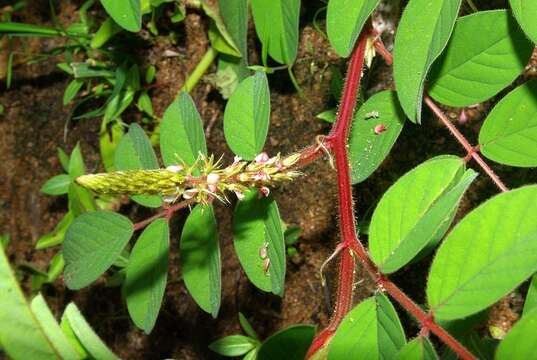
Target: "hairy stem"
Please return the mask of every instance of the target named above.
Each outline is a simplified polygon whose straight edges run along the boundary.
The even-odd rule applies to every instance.
[[[136,231],[142,229],[158,218],[165,217],[169,220],[173,214],[177,211],[195,203],[196,199],[192,198],[192,199],[185,200],[165,209],[162,211],[144,220],[134,224],[134,230]]]
[[[305,152],[304,160],[314,159],[318,157],[319,148],[331,149],[335,157],[338,182],[339,208],[341,243],[338,248],[342,246],[338,277],[338,288],[334,313],[328,326],[318,334],[312,343],[306,357],[308,359],[328,343],[346,314],[350,311],[352,304],[355,262],[350,249],[354,252],[378,286],[380,290],[385,290],[399,303],[422,324],[422,328],[433,333],[463,359],[476,359],[472,354],[446,331],[435,323],[432,315],[427,315],[403,292],[392,282],[380,272],[370,259],[366,249],[357,238],[351,187],[347,148],[348,135],[356,102],[357,95],[362,75],[367,38],[370,34],[369,29],[363,31],[349,63],[343,94],[337,120],[325,142],[320,142],[318,147]]]

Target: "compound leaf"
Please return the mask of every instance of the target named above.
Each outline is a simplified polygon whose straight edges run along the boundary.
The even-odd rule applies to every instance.
[[[435,1],[425,0],[410,0],[404,11],[400,21],[394,44],[394,80],[401,105],[409,119],[416,123],[421,123],[421,109],[425,78],[433,62],[441,53],[447,44],[459,11],[461,0],[439,0]]]
[[[378,294],[360,303],[346,315],[336,332],[330,343],[328,360],[332,360],[348,358],[358,358],[367,360],[380,359],[393,359],[405,344],[405,335],[401,324],[397,314],[393,306],[384,294],[378,292]]]
[[[349,154],[351,169],[351,179],[353,184],[363,181],[371,175],[380,165],[389,153],[396,141],[403,127],[405,116],[398,102],[395,92],[387,90],[377,93],[366,101],[357,112],[354,118],[351,130],[349,145]],[[374,130],[379,126],[384,126],[384,130],[378,133]]]
[[[510,5],[516,19],[523,30],[530,39],[535,43],[537,43],[537,23],[534,21],[537,17],[537,2],[530,0],[510,0]]]
[[[115,22],[126,30],[133,32],[137,32],[141,30],[141,0],[101,0],[101,2],[106,11],[112,18]]]
[[[427,287],[428,302],[437,319],[446,320],[462,318],[482,310],[496,302],[537,271],[537,224],[534,219],[537,208],[537,185],[523,187],[495,196],[468,214],[451,232],[439,248],[430,270]]]
[[[311,325],[295,325],[287,328],[272,335],[264,341],[259,350],[257,357],[258,360],[270,360],[275,359],[298,360],[304,359],[306,354],[315,334],[315,327]]]
[[[443,56],[436,62],[431,71],[429,93],[435,100],[447,105],[461,107],[479,103],[492,97],[512,82],[524,69],[531,55],[533,48],[533,44],[527,40],[508,11],[504,10],[494,10],[475,13],[461,18],[457,21],[452,38]]]
[[[339,56],[344,57],[348,57],[352,51],[360,33],[362,30],[366,21],[378,4],[380,0],[331,0],[328,2],[327,15],[327,32],[329,41],[336,51]]]
[[[129,126],[129,131],[121,139],[116,149],[114,163],[117,170],[157,169],[159,166],[158,161],[149,139],[142,128],[137,124],[134,123]],[[153,207],[160,207],[162,203],[160,196],[136,195],[131,198],[142,206]]]
[[[495,359],[498,360],[525,359],[530,359],[535,357],[535,345],[537,342],[537,310],[534,309],[522,317],[509,332],[505,338],[501,341],[496,353]]]
[[[220,250],[218,241],[216,220],[212,206],[197,205],[191,212],[186,221],[181,235],[180,248],[182,271],[186,287],[198,305],[205,311],[216,317],[219,310],[221,298],[221,267]]]
[[[396,358],[398,360],[437,360],[438,357],[432,345],[428,339],[423,337],[419,337],[414,339],[405,345],[399,352]]]
[[[479,133],[480,150],[488,159],[507,165],[523,167],[537,167],[537,81],[530,81],[510,92],[495,106],[486,119]]]
[[[74,220],[66,232],[63,247],[63,252],[66,265],[64,276],[66,285],[71,289],[79,289],[88,285],[105,272],[118,258],[133,234],[133,225],[129,219],[122,215],[108,211],[96,211],[82,214]]]
[[[227,142],[234,153],[245,159],[250,160],[254,158],[263,149],[268,131],[270,116],[270,96],[268,82],[265,73],[259,71],[243,80],[234,92],[227,103],[224,115],[224,134]]]
[[[240,262],[246,274],[252,283],[263,291],[269,291],[282,296],[284,288],[286,266],[285,259],[285,244],[283,231],[281,225],[281,220],[276,202],[270,197],[261,199],[257,190],[249,191],[243,200],[239,201],[235,210],[234,223],[234,247]],[[264,270],[267,263],[269,264],[267,271]]]
[[[200,153],[206,155],[207,151],[204,133],[200,116],[191,97],[183,91],[178,97],[166,110],[161,123],[160,143],[161,155],[166,166],[177,164],[182,161],[188,165],[193,165]]]
[[[148,226],[143,232],[132,249],[126,269],[126,276],[124,286],[124,292],[126,299],[128,311],[133,321],[139,328],[143,329],[146,334],[150,333],[154,326],[161,306],[166,284],[168,267],[169,239],[169,228],[166,219],[157,219]]]
[[[298,32],[300,9],[300,0],[252,0],[251,5],[253,17],[257,34],[263,46],[263,59],[266,60],[266,52],[275,60],[280,63],[289,65],[293,64],[296,58],[298,43]]]
[[[443,236],[464,193],[477,174],[471,170],[464,174],[465,165],[462,159],[452,156],[445,157],[441,156],[430,160],[413,169],[398,180],[383,196],[373,214],[369,230],[369,248],[372,259],[384,273],[390,273],[399,269],[410,261],[431,241],[435,242]]]

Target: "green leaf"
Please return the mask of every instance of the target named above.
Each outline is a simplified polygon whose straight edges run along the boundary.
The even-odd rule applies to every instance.
[[[70,161],[69,157],[65,152],[64,150],[58,147],[57,149],[58,157],[58,158],[63,169],[67,172],[68,172],[69,168],[69,161]]]
[[[75,217],[85,212],[95,211],[96,209],[92,194],[86,189],[74,183],[70,183],[68,191],[68,200],[69,210],[73,215]]]
[[[125,296],[129,313],[134,322],[139,328],[143,329],[146,334],[150,333],[154,326],[161,306],[166,284],[168,267],[169,239],[169,230],[167,221],[164,219],[157,219],[148,226],[143,232],[132,249],[126,271],[126,277],[124,291]]]
[[[72,346],[60,327],[42,295],[40,294],[34,297],[31,303],[31,310],[42,328],[51,344],[54,344],[58,351],[62,359],[83,359]]]
[[[209,31],[215,35],[220,38],[221,45],[225,47],[229,52],[226,51],[226,53],[237,56],[241,56],[240,51],[229,32],[220,13],[220,10],[217,3],[211,1],[205,0],[201,0],[201,5],[206,15],[213,20],[210,25],[213,29]],[[241,8],[237,11],[243,11]]]
[[[32,312],[18,284],[2,246],[0,246],[0,294],[0,323],[3,324],[0,328],[0,342],[3,346],[3,350],[15,360],[34,359],[56,359],[60,358],[59,351],[55,349],[46,336],[44,330]]]
[[[285,244],[279,211],[276,203],[271,196],[260,198],[258,191],[254,189],[248,192],[243,200],[239,201],[235,210],[233,229],[235,250],[243,269],[250,280],[259,289],[279,295],[283,295],[284,287],[286,266],[285,257]],[[264,272],[267,261],[269,265],[268,271]]]
[[[526,359],[531,359],[535,357],[535,345],[537,342],[537,310],[533,310],[521,318],[510,331],[500,344],[497,350],[495,358],[497,360]]]
[[[383,273],[391,273],[396,271],[413,259],[429,242],[435,242],[442,237],[453,219],[453,215],[465,191],[477,175],[472,169],[464,173],[465,165],[462,159],[452,156],[440,156],[424,163],[409,172],[402,177],[385,193],[374,211],[369,228],[369,248],[372,259],[378,266]]]
[[[334,123],[336,119],[337,115],[337,110],[334,108],[327,110],[320,113],[316,115],[316,117],[329,123]]]
[[[406,341],[404,332],[396,312],[393,306],[384,294],[378,293],[377,295],[362,302],[347,314],[339,326],[329,345],[329,351],[328,360],[332,360],[348,358],[359,358],[364,360],[375,359],[393,359],[404,345]]]
[[[257,340],[259,340],[258,334],[255,331],[244,315],[240,312],[239,311],[238,316],[240,325],[244,332],[251,338]]]
[[[399,352],[396,358],[398,360],[437,360],[438,357],[432,345],[428,339],[423,337],[419,337],[414,339],[405,345]]]
[[[81,152],[79,143],[77,143],[71,154],[69,164],[69,168],[68,173],[72,180],[75,180],[77,177],[85,174],[85,166],[83,158]]]
[[[215,23],[211,22],[209,26],[208,36],[212,47],[218,52],[222,54],[230,55],[235,57],[239,57],[242,55],[230,44],[229,44],[219,31]]]
[[[533,80],[518,87],[500,100],[487,117],[480,131],[479,136],[480,151],[489,159],[507,165],[523,167],[537,167],[537,99],[535,95],[537,91],[537,81]]]
[[[338,55],[342,57],[348,57],[351,53],[360,34],[367,20],[380,1],[378,0],[330,0],[328,3],[326,24],[327,28],[328,39]]]
[[[67,229],[73,221],[74,217],[71,212],[67,212],[64,216],[56,226],[52,232],[43,236],[39,238],[36,244],[36,249],[39,250],[58,245],[63,242],[65,233]]]
[[[147,91],[142,91],[144,92],[141,92],[138,98],[137,106],[144,112],[149,115],[152,116],[154,115],[154,112],[152,104],[151,99],[148,94]]]
[[[157,169],[159,166],[158,161],[149,139],[142,128],[138,124],[134,123],[129,126],[129,132],[123,136],[116,149],[114,163],[117,170]],[[130,197],[135,201],[143,206],[152,207],[160,207],[162,203],[161,197],[156,195],[137,195]]]
[[[216,318],[219,310],[221,298],[221,268],[220,251],[217,233],[217,226],[212,206],[197,205],[191,212],[186,221],[181,235],[180,248],[182,272],[183,274],[185,285],[196,302],[203,310],[209,313]]]
[[[67,287],[75,290],[87,286],[105,272],[117,259],[133,234],[133,226],[129,219],[122,215],[107,211],[97,211],[83,214],[76,218],[66,232],[63,249],[66,266],[64,276]]]
[[[107,172],[111,172],[116,170],[114,163],[115,152],[124,134],[123,125],[119,120],[114,120],[108,123],[104,118],[101,123],[101,127],[99,137],[99,147],[103,164]]]
[[[525,315],[531,311],[533,309],[537,308],[537,275],[533,275],[531,279],[529,287],[526,296],[523,309],[523,315]]]
[[[277,359],[296,360],[300,360],[304,359],[308,349],[315,335],[315,327],[311,325],[295,325],[287,328],[272,335],[264,341],[259,350],[257,358],[259,360],[272,360]]]
[[[429,93],[434,99],[446,105],[462,107],[482,102],[492,97],[512,82],[524,69],[532,53],[533,45],[525,37],[508,11],[504,10],[494,10],[475,13],[461,18],[457,21],[452,38],[443,56],[436,62],[431,71]]]
[[[167,109],[163,117],[161,124],[160,143],[161,155],[166,166],[177,164],[182,161],[188,165],[192,165],[198,157],[199,153],[206,155],[207,151],[204,133],[200,116],[191,97],[183,91],[178,97]]]
[[[70,303],[66,308],[62,318],[62,328],[64,329],[67,327],[63,324],[67,322],[70,329],[76,336],[76,338],[80,343],[85,351],[90,354],[92,358],[100,360],[119,360],[119,358],[114,354],[111,351],[106,345],[98,336],[87,322],[74,303]]]
[[[63,103],[64,107],[66,105],[74,99],[82,87],[84,83],[82,80],[78,79],[73,79],[68,85],[65,90],[64,93],[63,99]]]
[[[520,188],[495,196],[471,212],[454,228],[440,247],[432,264],[428,279],[427,290],[428,302],[436,318],[448,320],[465,317],[488,307],[507,294],[537,270],[537,224],[534,219],[537,208],[537,185]]]
[[[109,40],[116,34],[120,32],[122,29],[112,18],[108,17],[101,25],[95,33],[91,41],[90,46],[91,48],[96,49],[100,48]]]
[[[220,13],[226,28],[237,47],[242,57],[247,64],[247,43],[248,21],[248,5],[247,0],[220,0],[219,5]]]
[[[224,116],[224,134],[227,142],[234,153],[247,160],[252,160],[263,149],[265,142],[268,130],[270,118],[270,94],[266,74],[259,71],[253,75],[243,80],[230,98],[226,106]]]
[[[51,195],[60,195],[68,193],[68,188],[71,181],[69,175],[65,174],[61,174],[53,177],[46,181],[44,185],[41,187],[40,191],[46,194]]]
[[[275,60],[280,63],[289,65],[293,64],[296,58],[298,43],[298,35],[300,8],[300,0],[252,0],[251,5],[253,17],[257,34],[263,46],[264,61],[267,53]]]
[[[257,342],[253,340],[248,337],[240,335],[230,335],[213,342],[209,345],[209,349],[223,356],[231,357],[244,355],[256,347]]]
[[[421,115],[422,99],[424,88],[424,82],[431,65],[444,49],[452,32],[459,10],[461,0],[439,0],[435,1],[425,0],[410,0],[404,11],[398,27],[394,47],[394,78],[400,103],[409,119],[416,123],[421,123]]]
[[[509,0],[513,13],[518,23],[527,36],[535,43],[537,43],[537,23],[534,21],[537,17],[537,3],[532,0]]]
[[[367,100],[359,109],[354,118],[351,130],[349,145],[349,154],[351,169],[351,178],[353,185],[365,180],[377,169],[389,153],[396,141],[404,125],[405,116],[397,100],[395,92],[386,90],[378,93]],[[383,124],[385,130],[377,134],[375,128]]]
[[[17,36],[61,36],[65,35],[61,30],[32,24],[11,22],[2,22],[0,25],[0,34],[7,34]]]
[[[124,28],[126,31],[137,32],[141,30],[141,7],[140,0],[101,0],[101,3],[107,12],[117,24]]]

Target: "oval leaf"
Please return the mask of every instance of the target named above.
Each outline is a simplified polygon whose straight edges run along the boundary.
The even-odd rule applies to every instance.
[[[134,123],[129,126],[129,131],[121,139],[116,149],[114,156],[114,163],[117,170],[159,169],[158,161],[149,139],[142,128],[137,124]],[[136,195],[131,198],[142,206],[153,207],[159,207],[163,204],[160,196]]]
[[[270,96],[268,82],[265,73],[258,71],[253,75],[243,80],[230,98],[226,106],[224,117],[224,134],[227,142],[234,153],[246,160],[252,160],[263,149],[265,142],[268,130],[270,118]]]
[[[263,57],[266,61],[266,52],[275,60],[280,63],[289,65],[293,64],[296,58],[298,43],[298,32],[300,9],[300,0],[252,0],[251,5],[253,17],[257,34],[263,46]]]
[[[340,325],[330,343],[328,358],[330,360],[335,360],[349,358],[372,359],[393,359],[405,344],[405,335],[401,324],[397,314],[393,306],[384,294],[379,293],[374,297],[370,298],[362,302],[347,314]]]
[[[398,360],[437,360],[438,357],[432,345],[428,339],[423,337],[418,337],[408,343],[401,349],[396,358]]]
[[[146,334],[150,333],[154,326],[161,306],[166,284],[168,267],[169,235],[168,222],[164,219],[157,219],[148,226],[143,232],[132,249],[126,271],[126,277],[124,285],[124,292],[126,299],[128,311],[133,321],[139,328],[143,329]]]
[[[427,285],[427,294],[429,305],[437,318],[447,320],[462,318],[482,310],[491,305],[511,291],[522,282],[537,271],[537,223],[534,218],[537,211],[537,186],[533,185],[503,193],[489,200],[466,216],[451,232],[440,247],[432,264]]]
[[[115,22],[126,30],[133,32],[138,32],[141,28],[141,0],[101,0],[101,2],[106,11],[112,18]]]
[[[524,315],[515,325],[500,344],[497,350],[495,358],[497,360],[528,359],[535,358],[535,344],[537,344],[537,310],[534,310],[529,313]]]
[[[128,242],[133,232],[133,226],[129,219],[117,213],[106,211],[84,213],[75,219],[67,231],[63,245],[63,252],[66,265],[64,276],[66,285],[71,289],[79,289],[88,285],[99,277],[115,262]]]
[[[161,155],[166,166],[177,164],[182,161],[188,165],[193,165],[200,153],[206,155],[207,151],[204,133],[200,116],[191,97],[183,91],[178,97],[166,110],[161,123],[160,142]]]
[[[410,0],[402,15],[395,40],[394,49],[394,78],[400,103],[409,119],[416,123],[421,123],[421,109],[425,78],[433,62],[442,52],[448,41],[458,14],[461,0],[439,0],[435,1],[425,0]]]
[[[429,160],[407,173],[388,189],[380,201],[373,214],[369,230],[369,248],[372,259],[379,267],[382,272],[387,273],[395,272],[410,261],[431,241],[436,241],[443,236],[464,193],[477,174],[471,170],[464,174],[464,161],[457,157],[441,157]]]
[[[71,180],[68,174],[61,174],[53,177],[46,181],[45,184],[41,187],[40,191],[46,194],[51,195],[58,195],[67,194]]]
[[[533,45],[525,37],[516,24],[514,20],[506,10],[496,10],[479,12],[459,19],[456,24],[452,38],[444,54],[433,67],[431,71],[429,94],[436,100],[447,105],[461,107],[479,103],[492,97],[512,82],[524,69],[532,53]]]
[[[535,20],[537,17],[537,3],[533,0],[510,0],[510,5],[516,19],[521,27],[529,38],[535,43],[537,43],[537,23]]]
[[[351,167],[351,179],[353,184],[359,183],[367,178],[377,169],[388,154],[395,143],[403,127],[405,116],[397,100],[395,92],[391,91],[382,91],[369,98],[359,109],[354,118],[351,130],[349,145],[349,155]],[[379,132],[379,126],[383,126],[383,130]]]
[[[480,131],[479,138],[480,150],[488,159],[507,165],[523,167],[537,167],[537,97],[537,81],[531,81],[512,91],[501,100],[492,110],[485,121]]]
[[[282,296],[284,288],[286,266],[285,257],[285,244],[283,231],[281,225],[281,220],[276,202],[270,197],[261,199],[257,190],[252,190],[246,194],[245,198],[238,203],[235,211],[234,222],[234,247],[241,264],[247,276],[254,285],[264,291],[269,291]],[[268,267],[266,272],[265,267],[268,262]]]
[[[216,222],[212,206],[197,205],[191,212],[186,221],[181,235],[180,248],[182,271],[186,287],[198,305],[205,311],[216,317],[219,311],[221,296],[221,270],[220,251],[217,234]]]
[[[331,0],[328,2],[327,15],[327,32],[330,43],[334,48],[339,56],[344,57],[348,57],[353,49],[356,41],[366,21],[378,4],[380,0]]]
[[[315,334],[315,327],[310,325],[295,325],[274,334],[265,340],[261,346],[257,358],[259,360],[271,360],[275,359],[300,360],[304,359],[306,354]]]
[[[218,340],[210,344],[209,347],[211,350],[221,355],[229,357],[241,356],[247,353],[251,350],[254,349],[257,343],[248,337],[241,335],[231,335]]]

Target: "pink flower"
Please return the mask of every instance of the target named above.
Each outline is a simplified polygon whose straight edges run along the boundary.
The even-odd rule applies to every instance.
[[[259,190],[259,191],[263,197],[268,197],[270,193],[270,189],[267,187],[261,187]]]
[[[171,165],[166,168],[166,170],[167,170],[174,173],[178,173],[182,171],[184,168],[183,166],[179,165]]]
[[[183,194],[183,198],[189,200],[187,199],[192,199],[199,191],[199,190],[195,188],[193,188],[186,190]]]
[[[254,181],[269,181],[270,179],[270,177],[266,172],[262,171],[258,171],[258,172],[251,176]]]
[[[255,157],[255,162],[259,164],[264,164],[268,162],[270,158],[266,152],[263,152],[259,154]]]
[[[213,193],[217,192],[218,189],[216,185],[214,184],[208,184],[208,190]]]
[[[243,160],[242,159],[240,156],[239,156],[234,156],[233,165],[238,163]]]
[[[220,176],[218,174],[214,173],[209,173],[211,174],[207,175],[207,183],[212,185],[216,185],[219,181],[220,180]]]

